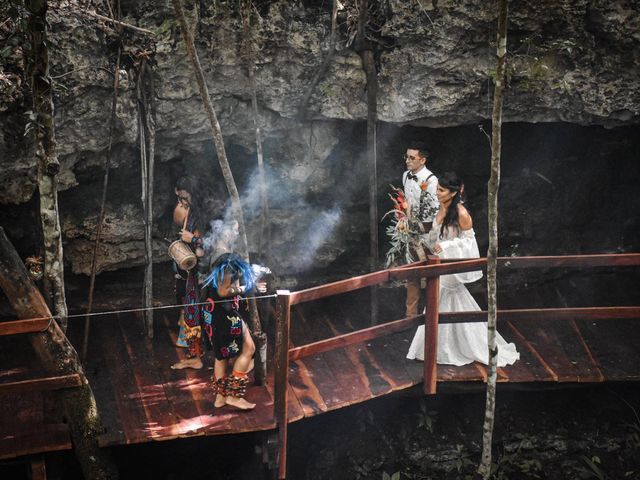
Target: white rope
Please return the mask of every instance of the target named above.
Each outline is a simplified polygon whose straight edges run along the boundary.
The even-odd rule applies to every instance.
[[[204,305],[226,303],[235,301],[235,299],[226,299],[228,300],[206,301],[206,302],[165,305],[153,307],[116,310],[112,311],[97,312],[67,315],[65,316],[56,315],[48,317],[40,317],[24,319],[19,319],[22,321],[31,321],[48,319],[50,320],[64,318],[70,318],[119,314],[124,313],[128,313],[141,312],[151,310],[160,310],[185,307],[190,306],[200,306]],[[266,295],[250,297],[239,297],[243,300],[276,298],[277,294],[269,294],[271,295]]]

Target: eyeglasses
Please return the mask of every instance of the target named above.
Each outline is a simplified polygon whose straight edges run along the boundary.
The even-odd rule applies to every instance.
[[[416,160],[420,158],[420,157],[411,156],[406,154],[404,155],[403,156],[403,160],[407,161],[408,160]]]

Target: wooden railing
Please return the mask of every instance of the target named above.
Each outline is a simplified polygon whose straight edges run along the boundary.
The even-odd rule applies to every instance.
[[[428,261],[380,271],[295,292],[284,290],[278,291],[276,326],[274,374],[274,417],[277,425],[279,441],[278,479],[286,479],[288,367],[290,361],[371,340],[417,326],[422,320],[425,326],[424,375],[423,390],[428,394],[434,394],[436,390],[438,323],[487,322],[487,311],[438,313],[439,291],[439,276],[473,271],[486,268],[487,258],[452,260],[441,260],[437,257],[429,257]],[[413,278],[426,278],[425,296],[426,308],[424,314],[379,325],[290,349],[290,336],[291,306],[336,295],[395,280],[405,280]],[[498,267],[505,269],[537,268],[614,267],[640,265],[640,254],[599,254],[591,255],[519,257],[501,257],[497,259]],[[500,310],[496,313],[498,321],[527,319],[601,319],[640,318],[640,306],[626,307],[553,308],[545,309]]]

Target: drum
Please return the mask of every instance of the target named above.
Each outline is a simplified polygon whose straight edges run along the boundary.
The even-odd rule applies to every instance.
[[[197,260],[196,256],[186,243],[180,240],[177,240],[169,245],[168,252],[169,256],[174,260],[180,269],[188,271],[192,269],[197,264]]]

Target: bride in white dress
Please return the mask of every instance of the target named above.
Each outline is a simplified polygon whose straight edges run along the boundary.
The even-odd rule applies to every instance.
[[[471,218],[462,201],[465,186],[455,173],[447,172],[438,179],[437,196],[440,205],[440,209],[427,236],[427,247],[442,259],[479,258],[479,253]],[[438,324],[438,340],[437,363],[460,366],[477,361],[488,365],[487,322],[476,323]],[[440,281],[439,312],[480,311],[481,309],[464,285],[482,278],[482,271],[475,271],[441,276]],[[507,343],[501,335],[497,333],[498,367],[514,364],[520,358],[514,343]],[[423,360],[424,350],[424,325],[420,325],[417,330],[406,358]]]

